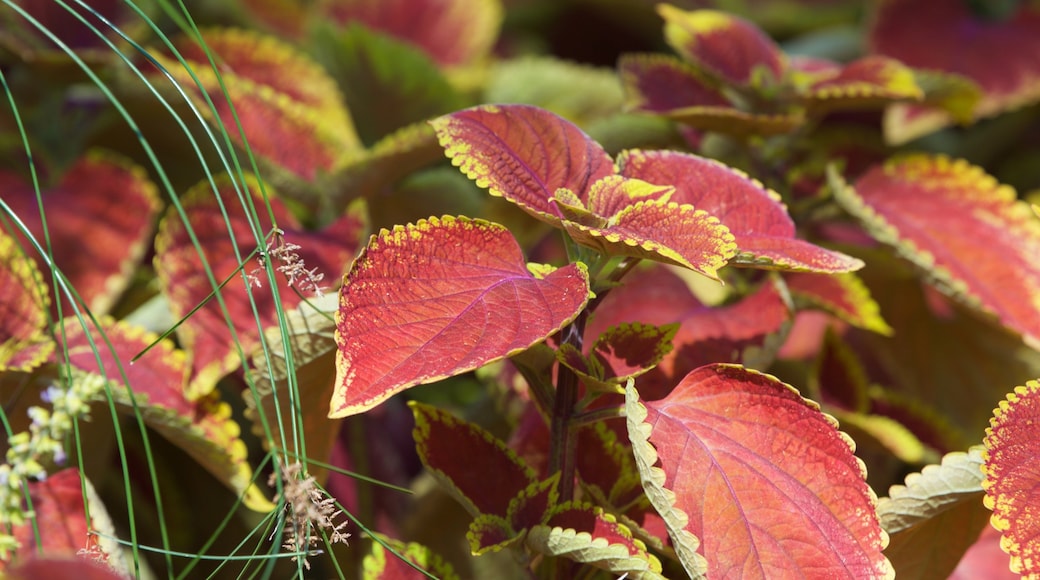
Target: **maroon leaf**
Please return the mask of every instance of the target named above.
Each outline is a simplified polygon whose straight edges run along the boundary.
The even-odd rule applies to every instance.
[[[132,271],[140,261],[150,240],[155,218],[161,207],[157,190],[142,168],[115,154],[94,150],[79,159],[62,177],[57,185],[41,192],[49,237],[53,250],[55,263],[91,310],[98,314],[107,313],[130,282]],[[0,171],[0,188],[4,198],[45,250],[43,222],[33,186],[14,174]],[[27,247],[28,254],[33,255],[42,272],[50,272],[45,259]]]
[[[426,220],[375,235],[345,278],[337,321],[337,388],[331,403],[330,417],[341,417],[365,411],[405,388],[465,372],[527,349],[560,330],[584,308],[589,296],[587,272],[583,264],[574,264],[537,276],[530,274],[514,237],[502,226],[481,220],[446,217]]]
[[[507,518],[511,500],[536,481],[535,473],[502,442],[480,427],[456,418],[446,412],[431,406],[415,402],[410,402],[417,423],[413,434],[419,456],[437,480],[447,488],[474,517],[486,514]]]
[[[621,154],[618,161],[623,176],[640,179],[652,183],[673,185],[677,190],[670,200],[682,204],[689,204],[719,219],[734,234],[739,252],[736,263],[774,269],[828,273],[846,272],[862,268],[862,261],[797,239],[794,225],[778,195],[740,172],[715,161],[688,154],[664,151],[626,151]]]
[[[688,374],[665,400],[640,403],[634,387],[627,390],[629,434],[647,495],[664,518],[677,551],[688,573],[724,577],[748,575],[771,577],[795,573],[832,578],[892,577],[891,567],[881,552],[887,542],[874,511],[875,498],[864,480],[864,466],[853,454],[851,441],[837,430],[833,419],[821,413],[815,404],[802,398],[795,389],[771,377],[733,365],[708,365]]]
[[[197,251],[179,215],[171,210],[162,221],[156,243],[155,265],[161,286],[170,301],[173,315],[182,316],[198,305],[206,303],[178,328],[178,337],[192,359],[192,374],[187,391],[190,398],[210,392],[217,380],[241,365],[236,342],[247,352],[258,344],[259,328],[277,324],[275,302],[260,261],[250,261],[243,266],[244,272],[252,274],[262,287],[250,289],[260,318],[257,322],[249,300],[250,292],[238,273],[220,292],[231,319],[226,319],[216,298],[210,296],[213,289]],[[270,237],[271,247],[264,248],[273,261],[272,267],[285,269],[278,273],[280,302],[286,309],[297,305],[301,300],[285,277],[291,273],[297,291],[314,292],[314,278],[296,265],[324,276],[316,285],[335,284],[341,271],[355,253],[364,224],[360,208],[354,207],[344,216],[321,231],[313,233],[302,231],[295,219],[278,199],[272,196],[270,202],[274,217],[283,234]],[[187,222],[191,223],[217,284],[231,276],[240,266],[235,248],[243,259],[258,248],[254,232],[229,177],[217,179],[217,187],[227,213],[227,223],[216,198],[208,183],[200,184],[182,197]],[[272,230],[257,181],[250,176],[243,183],[260,216],[259,230],[266,234]],[[285,243],[298,244],[298,249],[288,248]],[[229,238],[229,227],[235,238]]]
[[[551,202],[557,189],[566,188],[573,192],[584,202],[592,184],[602,178],[614,174],[614,163],[604,150],[575,125],[547,111],[524,105],[493,106],[487,105],[462,111],[431,121],[446,154],[468,177],[495,196],[503,197],[519,206],[536,218],[552,223],[559,223],[560,212]]]

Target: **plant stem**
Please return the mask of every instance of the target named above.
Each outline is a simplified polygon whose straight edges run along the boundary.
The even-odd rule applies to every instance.
[[[578,379],[574,372],[562,364],[558,368],[556,393],[551,422],[551,439],[549,463],[549,473],[560,472],[559,499],[560,503],[572,500],[574,491],[576,438],[572,428],[572,422],[578,397]],[[581,351],[583,344],[583,337],[587,314],[585,310],[563,331],[564,338],[563,342],[570,344]]]

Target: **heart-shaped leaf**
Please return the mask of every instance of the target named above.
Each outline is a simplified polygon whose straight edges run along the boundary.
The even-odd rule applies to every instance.
[[[0,371],[14,370],[28,371],[43,363],[55,347],[46,330],[48,323],[49,294],[35,262],[28,258],[15,240],[0,229]]]
[[[415,415],[416,425],[413,434],[419,456],[437,480],[446,487],[475,518],[483,514],[507,518],[511,501],[527,487],[537,482],[534,471],[501,441],[480,427],[454,417],[445,411],[413,401],[409,402]],[[478,456],[481,461],[473,461]]]
[[[664,37],[672,48],[700,70],[726,83],[737,85],[749,85],[762,80],[754,78],[756,74],[767,74],[769,81],[775,82],[782,78],[786,65],[786,57],[776,44],[760,29],[750,22],[732,14],[710,10],[684,11],[667,4],[660,4],[657,8],[659,14],[665,21]]]
[[[1040,411],[1040,381],[1030,381],[1024,386],[1016,387],[995,411],[984,442],[986,450],[983,470],[986,479],[981,484],[985,492],[985,506],[994,511],[990,523],[1003,534],[999,545],[1011,556],[1011,570],[1026,577],[1040,576],[1040,525],[1035,508],[1040,502],[1040,457],[1036,419]]]
[[[975,446],[967,452],[954,452],[944,456],[940,465],[928,465],[921,472],[906,476],[905,485],[891,486],[888,497],[879,499],[877,510],[882,526],[891,537],[885,553],[892,563],[899,578],[945,578],[952,572],[961,556],[974,542],[986,524],[989,514],[982,501],[983,461],[981,446]]]
[[[796,238],[795,226],[778,195],[742,173],[716,161],[689,154],[666,151],[625,151],[619,156],[618,163],[621,175],[657,184],[673,185],[676,190],[670,201],[681,204],[688,204],[717,218],[734,236],[739,253],[733,263],[773,269],[827,273],[847,272],[861,268],[864,262],[840,253],[822,248]]]
[[[163,292],[168,296],[174,316],[183,316],[201,303],[202,308],[192,314],[177,330],[182,345],[192,358],[192,374],[187,391],[191,398],[211,391],[217,380],[237,368],[242,363],[236,343],[248,354],[258,343],[258,322],[263,328],[275,325],[279,319],[261,261],[252,261],[241,267],[261,287],[248,289],[237,273],[220,291],[230,317],[226,319],[216,298],[205,268],[179,214],[170,209],[161,223],[156,245],[155,265]],[[334,285],[345,265],[355,254],[364,226],[363,208],[352,206],[345,215],[319,232],[305,232],[268,185],[271,209],[282,233],[272,236],[264,250],[278,274],[280,299],[284,307],[291,308],[302,300],[295,290],[311,293],[330,282]],[[216,179],[217,196],[206,181],[182,196],[182,206],[206,257],[206,261],[218,284],[236,272],[241,264],[235,250],[243,260],[257,249],[254,231],[235,190],[236,185],[227,176]],[[257,180],[249,175],[241,185],[248,189],[247,197],[259,210],[259,229],[266,234],[271,226]],[[256,304],[259,321],[255,319],[250,293]],[[229,228],[235,239],[229,238]]]
[[[590,298],[587,269],[580,262],[552,271],[541,267],[542,276],[529,273],[518,244],[506,228],[490,222],[445,216],[385,230],[374,236],[344,279],[337,322],[337,387],[331,403],[330,417],[342,417],[367,410],[406,388],[469,371],[519,352],[546,339],[575,318]]]
[[[486,105],[452,114],[430,121],[447,156],[470,178],[492,195],[502,197],[516,204],[533,216],[554,225],[559,223],[560,212],[551,201],[559,188],[569,189],[585,202],[590,186],[600,179],[615,173],[613,162],[604,150],[575,125],[547,111],[524,105]]]
[[[133,269],[140,261],[148,247],[155,218],[161,207],[157,190],[142,168],[115,154],[94,150],[75,161],[55,186],[41,192],[49,239],[55,263],[91,310],[98,314],[107,313],[129,283]],[[33,185],[10,172],[0,172],[0,187],[5,201],[23,221],[46,252],[43,223]],[[32,255],[43,272],[49,272],[45,259],[26,245],[27,254]]]
[[[111,386],[110,391],[122,411],[132,415],[140,410],[146,424],[182,449],[232,490],[241,495],[246,506],[257,511],[269,511],[274,508],[254,481],[245,443],[241,440],[239,424],[232,419],[230,406],[214,393],[194,401],[187,400],[182,391],[183,380],[188,371],[184,352],[175,349],[171,341],[164,339],[131,366],[130,359],[156,340],[156,335],[125,323],[102,319],[103,333],[93,328],[88,336],[76,320],[70,318],[65,323],[64,336],[69,362],[78,372],[73,380],[104,380]]]
[[[732,365],[708,365],[688,374],[668,397],[659,401],[641,402],[635,388],[626,389],[629,434],[647,495],[665,521],[680,559],[689,575],[722,577],[745,575],[769,577],[798,573],[837,578],[892,577],[892,568],[881,552],[888,541],[874,514],[875,497],[864,480],[864,465],[854,456],[851,441],[836,429],[835,421],[792,388],[772,377]]]
[[[1034,346],[1040,344],[1040,311],[1033,305],[1040,290],[1040,224],[1026,203],[1017,201],[1014,190],[999,183],[981,169],[966,162],[939,156],[913,155],[894,159],[862,176],[852,188],[835,179],[835,197],[844,208],[861,220],[875,238],[896,248],[901,255],[917,265],[945,292],[965,304],[997,316],[1005,326],[1023,335],[1026,341]]]
[[[984,94],[975,111],[976,117],[986,117],[1040,100],[1040,64],[1035,57],[1040,48],[1040,9],[1029,3],[990,3],[952,2],[941,0],[892,0],[877,5],[868,36],[871,51],[897,59],[914,68],[961,74],[978,84]],[[1014,6],[1012,13],[990,20],[978,13],[989,4]],[[919,27],[919,22],[929,22],[926,28]]]
[[[500,0],[361,0],[345,2],[326,2],[321,4],[327,18],[339,24],[346,24],[355,21],[362,23],[371,29],[384,32],[420,48],[442,65],[451,66],[470,64],[486,55],[497,38],[503,15],[503,9]]]

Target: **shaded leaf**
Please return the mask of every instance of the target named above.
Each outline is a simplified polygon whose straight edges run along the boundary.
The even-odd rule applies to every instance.
[[[664,38],[673,49],[701,70],[727,83],[739,85],[749,85],[765,79],[755,78],[756,74],[767,74],[765,84],[781,79],[786,65],[785,56],[774,42],[760,29],[750,22],[734,15],[712,10],[683,11],[667,4],[661,4],[657,7],[659,15],[665,20]]]
[[[398,553],[390,553],[380,542],[372,541],[370,551],[365,555],[362,565],[362,573],[364,578],[372,580],[399,580],[425,578],[427,577],[404,561],[400,557],[443,580],[453,580],[459,578],[451,564],[425,546],[412,542],[405,542],[378,534],[379,538]]]
[[[662,578],[660,561],[646,551],[646,547],[640,540],[633,538],[630,530],[600,508],[578,502],[568,502],[555,508],[545,524],[535,526],[528,532],[525,540],[528,546],[540,553],[552,556],[562,556],[577,562],[585,563],[618,574],[627,574],[633,578]]]
[[[158,53],[153,56],[180,86],[191,88],[197,106],[239,146],[243,145],[239,122],[252,151],[280,168],[308,181],[313,181],[321,174],[333,171],[350,152],[360,149],[360,142],[334,83],[316,64],[296,48],[281,41],[252,32],[229,29],[211,29],[203,32],[203,39],[225,49],[218,56],[223,59],[223,69],[218,63],[219,78],[206,60],[188,61],[187,65],[199,80],[201,88],[213,103],[214,111],[204,100],[187,67]],[[182,38],[174,42],[177,48],[190,54],[197,52],[196,39]],[[309,80],[297,89],[295,80],[302,71]]]
[[[936,0],[892,0],[877,5],[867,39],[873,52],[894,58],[914,68],[960,74],[977,83],[983,95],[975,111],[976,117],[986,117],[1040,100],[1040,61],[1035,56],[1040,50],[1040,9],[1029,3],[1015,3],[1016,9],[1004,19],[988,21],[973,12],[971,3]],[[917,25],[921,22],[929,22],[925,29]]]
[[[253,260],[243,265],[244,272],[253,275],[261,287],[247,288],[239,273],[219,291],[231,319],[225,319],[219,300],[210,296],[213,290],[204,266],[180,216],[171,210],[162,220],[156,242],[155,266],[163,292],[168,296],[174,317],[183,316],[198,305],[206,303],[177,329],[178,337],[191,358],[192,374],[187,391],[189,398],[210,392],[218,379],[239,367],[242,362],[238,348],[248,354],[258,344],[259,326],[268,327],[277,323],[275,303],[261,261]],[[272,229],[257,180],[251,176],[236,184],[226,176],[216,179],[217,196],[205,181],[181,197],[186,219],[191,224],[215,279],[219,283],[235,273],[243,259],[257,249],[256,237],[236,192],[236,186],[249,189],[242,195],[256,207],[260,218],[258,229],[265,235]],[[296,272],[295,287],[290,287],[285,271],[276,273],[282,307],[290,308],[301,302],[296,290],[313,293],[315,285],[308,282],[308,275],[291,266],[302,262],[305,268],[323,276],[318,285],[335,285],[344,266],[355,254],[364,226],[363,208],[353,205],[345,215],[319,232],[305,232],[268,186],[269,201],[278,226],[285,233],[270,240],[272,246],[264,249],[272,259],[274,268],[284,267]],[[255,319],[250,294],[255,302],[259,319]],[[295,249],[286,249],[282,242],[301,246]],[[221,211],[222,203],[228,217]]]
[[[928,465],[921,472],[907,475],[905,485],[891,486],[889,496],[879,499],[877,510],[883,528],[889,533],[890,541],[885,553],[892,563],[899,578],[946,578],[986,524],[989,514],[982,501],[982,448],[976,445],[967,452],[954,452],[944,456],[940,465]]]
[[[129,283],[133,271],[147,250],[155,218],[161,206],[157,189],[142,168],[114,153],[92,150],[75,162],[63,175],[56,185],[41,192],[49,239],[54,255],[54,262],[90,309],[99,315],[109,311]],[[43,222],[33,185],[11,173],[1,172],[0,187],[4,199],[46,251]],[[46,259],[26,244],[25,251],[33,256],[41,271],[50,272]]]
[[[733,263],[772,269],[834,273],[856,270],[864,266],[860,260],[797,239],[794,223],[776,194],[742,173],[716,161],[689,154],[664,151],[626,151],[619,156],[618,163],[621,175],[658,184],[675,186],[676,190],[670,201],[690,205],[715,217],[728,228],[735,238],[739,253]]]
[[[1011,571],[1009,565],[1009,556],[1000,548],[1000,532],[988,525],[983,530],[978,539],[966,552],[949,578],[949,580],[972,580],[983,577],[989,580],[1017,580],[1021,577]]]
[[[708,365],[690,373],[665,400],[641,403],[634,388],[626,390],[629,434],[647,495],[665,520],[681,561],[691,576],[748,574],[769,576],[800,573],[834,577],[893,577],[891,566],[880,552],[888,542],[874,515],[875,498],[864,480],[864,466],[853,454],[852,442],[837,430],[833,419],[821,413],[817,405],[800,397],[795,389],[772,377],[732,365]]]
[[[369,149],[351,156],[334,175],[335,191],[332,206],[337,207],[345,206],[347,201],[356,197],[370,198],[385,192],[404,177],[411,175],[420,169],[442,159],[443,152],[431,127],[425,122],[410,125],[382,138]],[[378,211],[379,207],[373,207],[372,211]]]
[[[562,344],[558,353],[559,361],[576,372],[586,387],[621,393],[620,386],[628,380],[643,375],[659,363],[673,349],[672,344],[678,325],[655,326],[636,323],[625,323],[608,329],[597,337],[587,356],[579,352],[569,343]]]
[[[28,371],[42,364],[54,349],[54,344],[46,331],[48,323],[49,294],[34,261],[26,257],[16,240],[0,229],[0,371]]]
[[[79,580],[119,580],[125,577],[108,567],[85,558],[68,556],[64,558],[47,557],[30,559],[10,569],[5,576],[8,580],[43,580],[53,578],[75,578]]]
[[[981,97],[981,92],[977,84],[961,75],[933,70],[914,70],[915,82],[924,90],[924,98],[922,104],[902,103],[892,104],[886,109],[883,120],[883,133],[888,144],[897,145],[902,144],[946,126],[953,122],[966,125],[974,121],[976,108]]]
[[[0,15],[0,21],[7,32],[0,40],[3,45],[13,51],[26,61],[62,61],[70,59],[70,55],[46,35],[44,31],[50,31],[77,56],[87,62],[110,61],[117,57],[106,42],[118,41],[116,29],[131,38],[139,37],[145,28],[137,11],[119,0],[100,0],[90,3],[90,10],[71,10],[66,6],[55,3],[38,2],[33,0],[17,0],[13,3],[39,23],[42,29],[30,23],[18,13],[10,9]],[[86,23],[101,31],[102,37],[94,32]],[[146,16],[150,9],[145,8]]]
[[[985,491],[985,506],[993,510],[991,524],[1002,533],[1000,545],[1011,557],[1011,570],[1028,577],[1040,576],[1040,524],[1037,520],[1035,507],[1040,503],[1038,477],[1040,454],[1037,450],[1037,432],[1036,421],[1040,404],[1040,381],[1029,381],[1023,386],[1016,387],[999,405],[986,432],[983,470],[985,478],[981,485]]]
[[[875,238],[896,248],[901,255],[917,265],[945,292],[965,304],[996,315],[1004,325],[1021,334],[1029,344],[1040,345],[1040,311],[1035,306],[1040,286],[1040,226],[1027,204],[1017,201],[1014,190],[999,183],[981,169],[966,162],[939,156],[911,155],[897,158],[871,170],[850,187],[836,179],[835,197],[845,209],[861,220]]]
[[[0,563],[0,571],[7,569],[10,563],[24,563],[42,555],[50,558],[75,556],[80,550],[93,548],[99,550],[98,537],[89,533],[92,527],[84,508],[85,503],[82,491],[80,470],[73,468],[66,468],[51,475],[42,481],[31,481],[27,483],[32,513],[22,524],[14,527],[10,532],[18,542],[20,547],[14,554],[8,554]]]
[[[252,480],[252,472],[245,443],[241,440],[239,424],[232,419],[230,406],[215,392],[191,402],[184,396],[182,387],[188,368],[183,352],[175,349],[171,341],[163,340],[131,366],[128,361],[157,338],[154,334],[121,322],[103,319],[103,333],[93,328],[88,336],[73,317],[65,323],[64,336],[69,362],[78,372],[73,380],[107,382],[112,396],[122,412],[133,415],[139,410],[146,424],[184,451],[231,489],[241,495],[246,506],[257,511],[270,511],[274,507]]]
[[[520,58],[495,62],[490,72],[484,90],[483,101],[491,103],[524,103],[548,110],[581,126],[594,120],[603,118],[620,111],[622,102],[622,90],[617,75],[610,69],[594,67],[546,56],[527,56]]]
[[[333,21],[344,25],[358,21],[372,29],[381,31],[419,47],[441,65],[451,66],[468,64],[485,56],[497,38],[503,15],[503,8],[498,0],[452,0],[448,1],[422,0],[351,0],[322,2],[323,11]]]
[[[532,216],[552,224],[559,223],[560,212],[551,202],[556,191],[561,188],[569,189],[583,200],[592,184],[602,178],[614,174],[614,163],[605,151],[575,125],[551,113],[526,105],[487,105],[451,114],[431,121],[446,155],[470,178],[492,195],[504,198],[518,205]]]
[[[896,60],[878,56],[869,56],[854,61],[843,67],[834,75],[815,82],[807,89],[804,97],[809,107],[818,113],[837,108],[841,109],[875,107],[882,106],[895,101],[920,100],[925,96],[922,89],[916,84],[914,72]]]
[[[344,279],[337,322],[337,387],[331,403],[330,417],[342,417],[369,409],[403,389],[474,369],[526,349],[552,335],[577,316],[589,298],[588,275],[583,263],[572,264],[538,277],[528,271],[516,241],[504,227],[487,221],[446,216],[385,230],[371,240]]]
[[[446,487],[475,518],[483,514],[507,517],[511,500],[536,481],[535,472],[501,441],[480,427],[454,417],[450,414],[434,407],[413,401],[409,403],[415,415],[416,426],[413,432],[417,451],[424,464],[439,482]]]
[[[885,335],[892,335],[892,330],[882,317],[877,303],[859,277],[851,273],[831,275],[800,273],[785,274],[784,279],[797,305],[801,303],[821,309],[854,326]]]
[[[326,67],[343,92],[348,108],[353,114],[358,133],[363,142],[371,144],[391,133],[408,125],[460,109],[468,103],[449,83],[430,56],[413,46],[355,23],[340,31],[328,25],[318,28],[313,36],[315,58]]]

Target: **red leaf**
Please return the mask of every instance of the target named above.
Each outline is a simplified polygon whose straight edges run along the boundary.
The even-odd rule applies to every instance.
[[[797,239],[794,225],[778,195],[740,172],[715,161],[689,154],[664,151],[627,151],[620,154],[618,162],[622,175],[658,184],[672,185],[677,189],[670,201],[682,204],[689,204],[719,219],[734,234],[739,252],[738,261],[760,267],[788,270],[832,273],[856,270],[864,266],[860,260]]]
[[[1008,555],[1000,548],[1000,532],[988,525],[977,540],[966,552],[949,578],[949,580],[973,580],[984,577],[988,580],[1019,580],[1021,577],[1010,570]]]
[[[984,443],[986,447],[983,488],[986,492],[985,505],[994,511],[990,523],[1002,533],[1000,545],[1011,557],[1011,570],[1030,578],[1040,576],[1040,522],[1037,518],[1036,507],[1040,502],[1040,453],[1037,423],[1040,418],[1040,382],[1032,381],[1014,389],[994,412]]]
[[[877,5],[868,38],[873,51],[894,58],[914,68],[958,73],[975,81],[984,93],[974,113],[980,117],[989,116],[1034,102],[1040,98],[1040,9],[1027,3],[1016,3],[1017,8],[1005,19],[987,20],[972,13],[973,4],[951,0],[891,0]],[[928,26],[919,26],[926,21]]]
[[[409,403],[415,416],[416,426],[413,432],[417,451],[424,464],[432,473],[463,505],[475,517],[485,514],[507,518],[511,500],[537,481],[534,471],[512,452],[505,444],[480,427],[454,417],[445,411],[413,401]]]
[[[373,541],[371,549],[363,561],[363,577],[372,580],[405,580],[429,578],[413,566],[431,573],[437,578],[444,580],[455,580],[459,578],[451,564],[425,546],[412,542],[405,542],[384,536],[380,534],[379,538],[398,553],[392,553],[379,542]]]
[[[224,316],[219,302],[213,297],[178,328],[178,337],[192,359],[192,374],[187,391],[190,398],[210,392],[217,380],[241,365],[236,342],[248,353],[258,342],[259,332],[245,284],[238,274],[220,291],[230,316],[230,323]],[[240,265],[234,249],[244,258],[258,248],[253,232],[230,178],[217,178],[217,187],[227,213],[227,223],[208,181],[200,184],[183,196],[182,204],[217,282],[227,279]],[[365,223],[357,207],[319,233],[300,230],[298,223],[268,186],[271,207],[278,225],[284,232],[283,240],[301,247],[290,252],[298,255],[299,261],[286,254],[283,261],[275,260],[273,267],[288,267],[302,261],[308,270],[314,269],[325,277],[321,282],[335,284],[341,271],[355,253]],[[179,318],[207,299],[213,290],[205,269],[179,214],[170,210],[162,221],[157,239],[155,264],[161,286],[170,301],[173,314]],[[265,273],[261,269],[255,274],[262,287],[251,290],[259,315],[259,324],[264,327],[277,324],[277,314]],[[272,230],[256,178],[248,176],[243,184],[259,212],[259,228],[264,234]],[[295,307],[301,300],[279,272],[279,294],[283,308]],[[296,281],[298,291],[311,292],[314,288],[305,282]],[[258,261],[251,261],[242,268],[248,273],[261,266]],[[234,232],[234,240],[229,239],[228,228]]]
[[[786,65],[785,56],[771,39],[754,24],[734,15],[710,10],[702,10],[687,12],[666,4],[659,4],[658,12],[665,21],[665,37],[670,46],[698,68],[729,83],[740,85],[753,84],[755,70],[758,69],[771,76],[764,82],[775,82],[782,78]]]
[[[820,112],[835,108],[848,108],[875,107],[897,101],[914,100],[921,100],[924,96],[922,89],[917,85],[913,72],[899,61],[879,56],[869,56],[854,61],[843,67],[834,75],[813,83],[804,93],[809,106]]]
[[[79,469],[67,468],[51,475],[45,481],[35,481],[28,483],[34,516],[12,530],[13,534],[20,546],[16,554],[9,560],[0,561],[0,571],[10,562],[26,561],[34,556],[43,555],[50,557],[72,556],[81,550],[97,547],[97,536],[88,534],[90,528],[85,511]],[[37,529],[41,543],[37,545]]]
[[[855,188],[837,187],[836,196],[840,204],[864,223],[875,238],[891,245],[934,278],[942,290],[968,305],[995,314],[1004,325],[1023,335],[1029,344],[1040,344],[1040,312],[1033,304],[1040,290],[1040,225],[1026,204],[1016,201],[1015,190],[1000,184],[982,170],[963,161],[923,155],[899,157],[870,171],[856,182]]]
[[[657,326],[634,323],[625,323],[606,330],[596,338],[587,357],[567,343],[561,345],[558,355],[559,361],[576,372],[586,387],[620,393],[622,384],[651,370],[672,350],[672,341],[678,325]]]
[[[142,168],[115,154],[94,150],[79,159],[63,176],[57,185],[41,192],[49,237],[53,250],[55,263],[91,310],[101,315],[109,310],[129,283],[133,270],[140,261],[150,240],[155,218],[161,206],[157,190]],[[15,174],[1,172],[0,185],[4,198],[40,243],[44,245],[44,230],[34,187]],[[44,258],[27,248],[43,272],[51,272]]]
[[[454,113],[431,121],[446,155],[470,178],[492,195],[506,198],[537,218],[554,224],[559,222],[560,212],[551,202],[557,189],[566,187],[585,201],[588,190],[595,181],[615,173],[612,160],[602,148],[575,125],[547,111],[524,105],[488,105]]]
[[[216,392],[193,401],[186,399],[182,389],[183,381],[188,369],[183,352],[175,349],[169,340],[163,340],[131,366],[130,359],[156,340],[156,335],[123,322],[102,319],[103,333],[91,328],[92,346],[82,328],[73,317],[66,320],[64,332],[69,362],[72,367],[91,377],[106,380],[111,387],[110,392],[123,412],[132,414],[140,413],[146,424],[186,452],[222,482],[237,493],[242,494],[245,505],[257,511],[269,511],[274,507],[252,481],[253,468],[249,465],[247,448],[240,437],[240,426],[231,418],[231,408]],[[105,342],[106,337],[111,344],[111,349]],[[73,380],[84,380],[81,375]]]
[[[47,334],[49,295],[41,275],[34,262],[26,257],[16,240],[0,229],[0,371],[14,370],[28,371],[41,364],[54,349],[54,343]]]
[[[892,330],[881,316],[879,307],[862,281],[854,274],[823,275],[819,274],[793,273],[783,276],[788,288],[796,300],[821,309],[834,315],[843,321],[858,327],[885,335],[892,335]]]
[[[560,330],[584,308],[589,297],[587,269],[581,264],[572,264],[538,277],[529,273],[518,244],[505,227],[481,220],[446,217],[420,221],[415,225],[397,226],[374,237],[345,278],[337,321],[337,388],[331,404],[330,417],[341,417],[365,411],[406,388],[465,372],[524,350]]]
[[[74,578],[78,580],[120,580],[125,578],[109,567],[83,558],[75,558],[71,557],[64,559],[46,557],[48,558],[33,558],[10,569],[5,577],[8,580],[48,580],[62,578]]]
[[[618,64],[618,71],[626,92],[626,105],[632,109],[660,113],[668,113],[675,110],[694,106],[705,107],[734,108],[731,102],[720,92],[705,83],[697,73],[693,66],[669,55],[659,54],[627,54],[620,57]]]
[[[864,480],[864,466],[853,454],[851,441],[837,430],[834,420],[820,412],[817,405],[800,397],[795,389],[772,377],[732,365],[708,365],[688,374],[668,397],[660,401],[640,403],[635,389],[627,389],[628,429],[646,492],[665,520],[684,566],[691,575],[703,570],[713,577],[806,575],[833,578],[892,577],[891,567],[881,552],[888,541],[874,513],[875,498]]]
[[[462,65],[471,63],[486,55],[497,38],[503,15],[501,4],[491,0],[355,0],[355,1],[323,3],[329,18],[340,24],[358,21],[375,30],[381,31],[420,47],[441,65]]]

